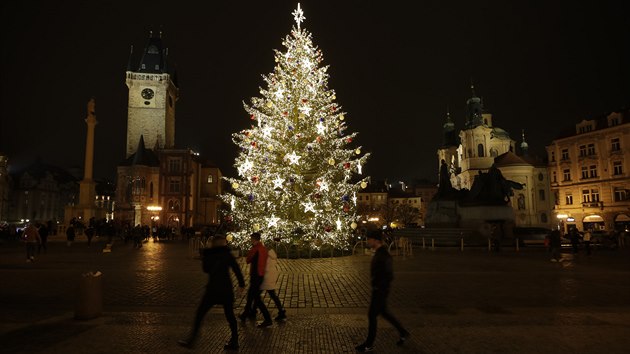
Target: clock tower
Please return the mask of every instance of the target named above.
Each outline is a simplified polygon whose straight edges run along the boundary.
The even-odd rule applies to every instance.
[[[128,113],[126,157],[130,156],[136,152],[141,135],[148,148],[155,148],[165,149],[173,148],[175,144],[175,105],[179,95],[179,90],[176,82],[168,72],[167,61],[168,48],[163,48],[161,33],[156,38],[151,31],[147,44],[144,49],[140,62],[137,66],[133,66],[131,56],[126,73],[126,84],[129,90],[128,103]]]

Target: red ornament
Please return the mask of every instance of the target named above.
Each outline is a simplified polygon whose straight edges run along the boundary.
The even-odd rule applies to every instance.
[[[282,114],[285,116],[289,115],[288,114],[287,110],[286,112],[285,110]]]
[[[349,162],[345,162],[347,163],[343,163],[345,164],[343,165],[345,169],[350,169],[351,165]]]
[[[351,143],[352,142],[352,138],[347,138],[346,141],[347,143]]]
[[[303,98],[302,101],[303,103],[307,103],[305,102],[309,101],[305,98]]]
[[[343,211],[347,213],[348,211],[349,213],[350,207],[348,203],[344,203],[343,207]]]
[[[330,226],[326,226],[324,230],[327,232],[330,232],[332,229],[332,227]]]
[[[321,142],[322,138],[321,136],[317,136],[316,140],[317,142]]]
[[[256,147],[256,142],[252,141],[254,142],[251,142],[251,146],[254,147]]]
[[[320,193],[317,193],[314,195],[316,199],[322,198],[321,197]]]
[[[248,137],[250,133],[247,131],[245,131],[244,134],[247,138]]]
[[[253,114],[250,116],[251,120],[255,120],[255,115]]]
[[[257,176],[253,176],[251,179],[252,182],[254,183],[258,183],[259,179],[259,177]]]

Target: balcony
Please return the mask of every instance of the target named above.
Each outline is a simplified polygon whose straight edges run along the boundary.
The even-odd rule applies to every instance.
[[[603,209],[604,206],[602,201],[599,201],[595,202],[583,202],[582,205],[583,208],[599,208]]]

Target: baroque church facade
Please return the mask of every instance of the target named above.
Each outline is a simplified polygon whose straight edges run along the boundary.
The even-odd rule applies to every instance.
[[[151,33],[138,64],[134,65],[132,51],[126,73],[126,84],[129,89],[126,158],[117,168],[116,219],[134,225],[163,225],[171,227],[218,224],[221,202],[218,196],[222,193],[222,174],[217,166],[201,159],[198,153],[188,148],[178,147],[175,140],[175,109],[179,93],[176,73],[168,68],[168,49],[164,47],[161,32],[158,37]]]
[[[466,102],[466,114],[464,128],[458,131],[448,112],[443,129],[443,139],[442,146],[437,150],[438,166],[444,161],[448,168],[451,184],[457,190],[465,189],[470,190],[477,175],[482,172],[487,172],[493,165],[498,168],[506,179],[520,183],[524,189],[514,191],[514,195],[510,199],[510,204],[514,210],[515,226],[551,228],[551,211],[553,207],[553,203],[550,193],[550,186],[546,164],[528,155],[529,148],[523,132],[523,139],[520,145],[520,154],[516,154],[516,142],[510,136],[508,132],[494,125],[492,114],[484,110],[483,100],[476,95],[474,88],[471,84],[472,95]]]

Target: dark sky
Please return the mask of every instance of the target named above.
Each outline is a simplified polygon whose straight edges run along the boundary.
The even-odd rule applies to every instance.
[[[542,151],[556,134],[583,119],[630,104],[630,15],[615,2],[531,1],[307,1],[301,1],[306,18],[303,26],[313,33],[315,43],[323,50],[325,63],[330,65],[330,87],[337,91],[337,99],[347,112],[348,130],[360,132],[357,142],[373,154],[365,170],[375,178],[406,179],[421,177],[437,180],[436,149],[441,141],[441,131],[447,104],[458,128],[462,126],[471,77],[488,111],[494,114],[494,122],[520,140],[520,128],[525,128],[531,148]],[[241,102],[255,95],[263,82],[260,75],[271,72],[274,65],[272,48],[281,49],[281,39],[288,34],[293,23],[291,13],[297,4],[292,1],[92,1],[86,2],[44,1],[4,2],[2,6],[2,54],[0,148],[16,166],[36,158],[65,167],[82,166],[84,157],[86,103],[91,96],[96,96],[98,125],[96,129],[95,176],[114,177],[116,165],[125,158],[127,93],[125,74],[130,45],[143,49],[150,30],[162,28],[170,59],[178,68],[180,92],[176,120],[176,145],[196,149],[232,176],[236,148],[231,141],[231,134],[251,124]]]

